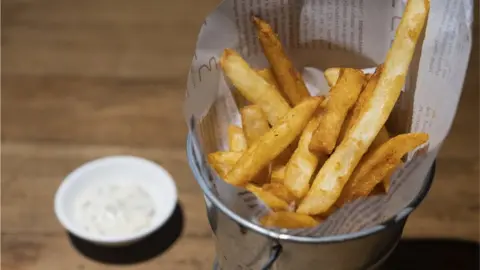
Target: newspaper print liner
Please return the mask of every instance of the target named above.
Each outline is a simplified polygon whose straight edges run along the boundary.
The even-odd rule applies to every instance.
[[[252,13],[269,22],[276,31],[294,63],[302,73],[309,89],[312,94],[324,93],[329,90],[321,72],[329,67],[372,68],[383,62],[392,41],[405,6],[405,1],[363,0],[344,1],[324,0],[267,0],[263,1],[227,0],[219,5],[215,11],[208,16],[201,28],[188,79],[185,107],[185,116],[197,144],[197,154],[203,170],[202,174],[209,180],[213,191],[226,206],[243,218],[258,223],[258,218],[270,210],[252,194],[243,189],[226,184],[207,164],[204,157],[212,151],[227,150],[227,127],[230,123],[241,125],[238,108],[246,103],[226,81],[217,62],[225,47],[235,49],[255,68],[267,67],[268,63],[257,40],[254,27],[250,20]],[[428,172],[451,126],[461,92],[471,47],[473,12],[473,0],[431,0],[429,17],[423,39],[417,46],[417,51],[412,62],[405,87],[386,125],[388,130],[394,134],[406,132],[427,132],[430,136],[429,142],[407,156],[406,164],[393,175],[391,189],[387,195],[365,198],[344,206],[316,228],[296,230],[276,230],[285,234],[317,237],[350,233],[377,225],[391,218],[405,208],[421,190]]]

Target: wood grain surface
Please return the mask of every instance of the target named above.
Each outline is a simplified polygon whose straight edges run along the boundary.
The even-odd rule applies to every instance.
[[[199,29],[206,15],[218,4],[217,0],[179,0],[173,1],[143,0],[134,1],[124,0],[4,0],[2,8],[2,147],[1,151],[2,211],[1,228],[2,260],[1,265],[4,270],[82,270],[119,269],[117,265],[105,265],[83,256],[73,248],[65,232],[53,214],[53,196],[62,179],[74,168],[91,159],[114,154],[133,154],[154,160],[169,170],[176,180],[183,214],[183,230],[180,237],[159,257],[121,269],[211,269],[214,251],[210,228],[207,221],[202,193],[192,177],[186,161],[185,148],[186,127],[181,113],[187,74]],[[479,132],[478,35],[476,35],[463,94],[453,127],[438,159],[436,179],[428,197],[407,223],[405,237],[444,238],[478,241],[479,223]],[[474,31],[478,34],[478,7]]]

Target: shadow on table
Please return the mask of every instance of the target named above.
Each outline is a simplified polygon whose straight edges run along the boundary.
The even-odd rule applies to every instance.
[[[176,241],[181,234],[184,224],[183,212],[180,204],[177,204],[176,208],[169,220],[159,229],[146,238],[127,246],[121,247],[107,247],[94,244],[81,239],[69,233],[69,237],[72,244],[81,254],[93,260],[109,264],[132,264],[145,261],[162,254],[165,251]]]
[[[479,258],[479,242],[445,239],[403,239],[399,244],[395,251],[387,261],[382,269],[396,270],[437,269],[474,270],[480,269]]]

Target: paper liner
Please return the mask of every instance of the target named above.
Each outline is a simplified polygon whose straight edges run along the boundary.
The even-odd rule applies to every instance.
[[[205,158],[208,153],[227,149],[227,126],[231,123],[241,125],[238,108],[246,104],[245,100],[229,85],[219,66],[219,58],[225,48],[232,48],[241,54],[253,68],[268,68],[268,63],[259,45],[251,19],[252,14],[259,16],[270,24],[278,34],[296,67],[301,71],[311,94],[327,93],[328,88],[322,72],[328,67],[338,67],[371,68],[382,63],[390,46],[405,6],[405,1],[393,0],[351,1],[317,0],[267,0],[263,1],[227,0],[219,5],[215,11],[208,16],[201,28],[189,74],[185,106],[185,115],[196,144],[196,157],[202,168],[201,173],[222,202],[241,217],[256,223],[269,210],[255,196],[243,189],[225,183],[207,164]],[[431,138],[427,144],[409,154],[405,165],[392,176],[391,189],[387,195],[370,197],[358,200],[343,207],[316,228],[296,230],[277,230],[289,234],[316,237],[351,233],[380,224],[398,214],[418,195],[425,183],[428,172],[451,126],[461,93],[471,47],[473,11],[473,2],[468,0],[431,0],[429,16],[423,40],[419,42],[410,68],[405,87],[387,123],[387,128],[393,135],[406,132],[427,132]]]

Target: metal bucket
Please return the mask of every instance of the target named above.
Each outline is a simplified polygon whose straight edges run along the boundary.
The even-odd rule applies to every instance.
[[[430,188],[435,172],[435,164],[434,162],[422,189],[416,197],[405,209],[383,224],[355,233],[325,237],[314,237],[293,236],[274,232],[257,225],[239,216],[225,206],[208,187],[207,182],[200,173],[199,164],[195,159],[192,140],[188,135],[187,142],[187,157],[191,168],[196,179],[204,193],[207,207],[208,219],[213,232],[216,247],[217,261],[213,269],[224,270],[260,270],[297,270],[318,269],[341,270],[378,269],[393,251],[400,240],[405,223],[409,215],[421,202]]]

